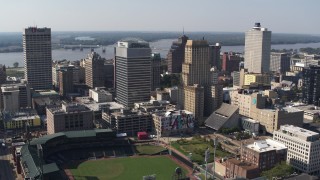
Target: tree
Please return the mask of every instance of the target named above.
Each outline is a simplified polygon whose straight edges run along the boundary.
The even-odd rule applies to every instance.
[[[14,69],[15,68],[19,67],[19,63],[18,62],[14,62],[13,65]]]
[[[283,161],[271,169],[266,171],[263,171],[261,174],[261,176],[265,177],[270,180],[272,180],[274,178],[282,178],[291,175],[294,171],[293,167],[290,165],[289,165],[285,163],[287,162]]]

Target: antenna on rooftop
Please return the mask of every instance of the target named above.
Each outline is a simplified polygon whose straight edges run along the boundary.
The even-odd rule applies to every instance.
[[[183,36],[185,34],[184,31],[184,25],[183,28]]]

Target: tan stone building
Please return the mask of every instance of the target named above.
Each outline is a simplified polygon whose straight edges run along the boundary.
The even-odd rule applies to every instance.
[[[52,108],[47,108],[46,112],[47,118],[47,133],[49,134],[53,134],[59,132],[69,131],[82,130],[88,130],[93,129],[93,112],[83,105],[70,103],[71,104],[65,103],[63,103],[61,109],[60,107]]]
[[[185,51],[185,57],[184,61],[182,65],[182,81],[183,87],[180,88],[181,92],[180,96],[182,100],[180,103],[182,108],[188,111],[193,112],[198,123],[203,124],[203,116],[208,116],[217,108],[221,105],[222,101],[222,88],[218,85],[213,83],[214,78],[212,74],[217,72],[216,71],[212,72],[210,62],[210,50],[207,41],[203,40],[188,40],[186,44]]]
[[[277,100],[275,99],[276,95],[272,92],[268,91],[251,93],[246,91],[239,91],[231,91],[230,94],[231,104],[239,106],[239,114],[247,117],[251,118],[260,122],[260,129],[264,132],[273,133],[273,131],[278,130],[280,126],[286,124],[290,124],[301,127],[303,123],[303,118],[304,112],[296,108],[290,107],[283,107],[266,108],[266,99],[270,97],[274,104]]]

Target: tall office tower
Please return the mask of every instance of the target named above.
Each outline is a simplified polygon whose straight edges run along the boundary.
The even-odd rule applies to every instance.
[[[309,104],[313,104],[317,106],[320,106],[320,66],[311,66],[307,68],[304,68],[303,71],[303,76],[302,97],[304,103]]]
[[[51,28],[44,28],[30,27],[25,29],[24,28],[23,37],[23,44],[24,58],[25,74],[25,78],[30,87],[36,90],[47,89],[52,89],[52,62],[51,39]]]
[[[103,85],[107,88],[113,88],[114,86],[114,61],[112,60],[108,60],[106,61],[105,62],[104,67],[105,85]]]
[[[269,72],[270,60],[271,38],[271,31],[268,31],[267,28],[262,28],[260,24],[261,23],[255,23],[255,26],[250,30],[245,33],[245,58],[244,63],[245,69],[248,69],[248,72],[253,73],[267,73]]]
[[[221,45],[218,43],[214,44],[216,45],[212,45],[208,46],[210,47],[210,58],[211,66],[215,66],[218,70],[221,70],[221,65],[222,67],[221,62],[220,55]]]
[[[88,87],[92,88],[99,87],[103,87],[104,85],[105,80],[104,69],[104,61],[105,61],[99,54],[95,52],[91,52],[85,60],[85,82]]]
[[[270,71],[280,73],[285,73],[285,72],[290,70],[290,58],[288,54],[286,53],[281,53],[271,52],[270,59]]]
[[[184,35],[178,39],[178,41],[173,42],[171,47],[167,55],[168,68],[168,72],[171,73],[181,73],[182,71],[182,64],[184,60],[185,52],[185,46],[188,39],[188,37]]]
[[[151,91],[155,91],[158,88],[160,88],[161,70],[161,58],[160,53],[152,53],[151,58]]]
[[[142,102],[150,100],[151,80],[151,50],[148,43],[142,40],[134,39],[129,39],[127,40],[119,41],[117,46],[115,49],[115,72],[116,96],[118,103],[128,107],[132,107],[135,102]]]
[[[73,68],[69,68],[67,69],[63,69],[59,71],[59,94],[62,96],[66,96],[70,93],[73,93]]]
[[[0,64],[0,85],[5,83],[6,81],[6,69],[5,65]]]
[[[210,71],[211,67],[210,60],[210,50],[207,41],[203,40],[188,40],[186,44],[185,51],[185,59],[182,65],[182,83],[183,87],[181,88],[183,92],[180,96],[183,100],[182,101],[183,108],[188,111],[193,112],[199,125],[203,123],[203,116],[209,116],[213,111],[213,98],[212,94],[213,82],[213,77],[212,73],[215,73]]]

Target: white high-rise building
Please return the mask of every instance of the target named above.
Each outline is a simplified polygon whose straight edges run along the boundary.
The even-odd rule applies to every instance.
[[[307,130],[296,126],[290,125],[282,125],[279,130],[275,131],[274,130],[273,139],[276,141],[283,143],[288,148],[287,155],[287,162],[294,167],[298,171],[307,173],[311,175],[320,175],[320,146],[319,133]]]
[[[36,90],[47,89],[52,89],[52,63],[51,40],[51,28],[44,28],[30,27],[25,29],[24,28],[23,37],[23,48],[24,56],[25,76],[26,80],[30,86],[32,88]]]
[[[262,28],[260,24],[261,23],[255,23],[255,26],[250,30],[246,32],[245,37],[245,51],[244,68],[249,70],[248,71],[248,72],[253,73],[268,73],[269,71],[270,62],[271,40],[271,32],[270,30],[269,32],[267,28]]]
[[[133,107],[134,103],[139,102],[144,102],[150,100],[151,82],[151,49],[148,43],[142,40],[136,39],[129,39],[127,40],[119,41],[117,46],[115,49],[115,74],[116,94],[117,102],[125,106],[129,107]]]

